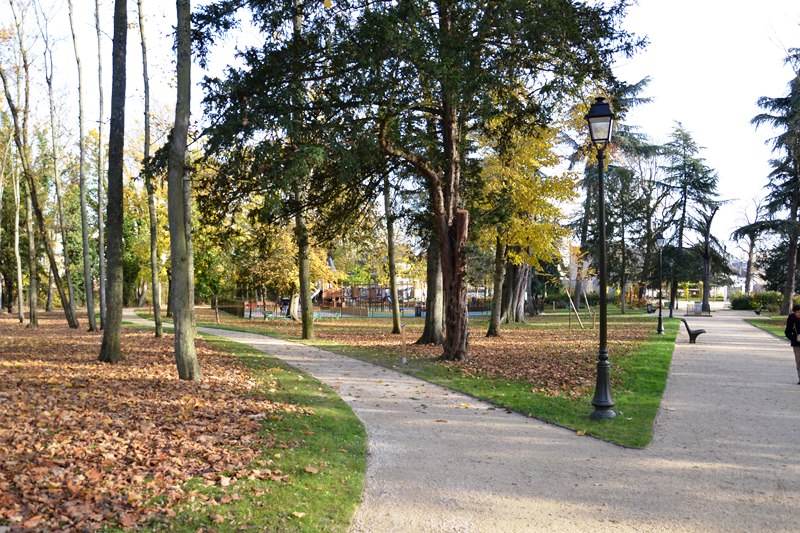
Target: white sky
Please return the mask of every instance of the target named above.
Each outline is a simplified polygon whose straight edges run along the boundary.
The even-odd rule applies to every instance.
[[[757,2],[729,2],[722,0],[641,0],[640,4],[632,7],[624,25],[629,30],[649,38],[650,45],[633,59],[620,61],[615,69],[619,77],[629,82],[635,82],[647,76],[652,80],[642,96],[652,97],[654,101],[630,113],[626,121],[661,144],[666,141],[677,120],[693,135],[698,145],[705,148],[699,155],[719,174],[719,192],[722,199],[736,200],[722,208],[712,223],[712,233],[722,240],[727,239],[732,230],[744,223],[743,210],[749,206],[752,217],[754,197],[764,197],[771,155],[770,147],[763,143],[774,135],[770,128],[755,129],[749,121],[761,111],[755,103],[760,96],[776,97],[785,95],[793,73],[783,62],[789,48],[800,48],[800,3],[796,0],[764,0]],[[737,255],[732,246],[728,251]]]

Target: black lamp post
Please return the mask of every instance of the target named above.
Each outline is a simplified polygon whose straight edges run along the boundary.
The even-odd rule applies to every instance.
[[[659,250],[659,282],[658,295],[659,299],[658,318],[657,334],[663,335],[664,331],[662,317],[662,287],[663,283],[662,266],[662,253],[665,240],[662,233],[660,232],[655,235],[656,244]]]
[[[598,238],[599,248],[598,273],[600,305],[599,318],[599,349],[595,392],[592,404],[595,408],[589,417],[594,420],[610,419],[617,415],[612,408],[615,404],[611,394],[607,340],[607,271],[605,218],[604,171],[605,149],[610,140],[614,117],[608,104],[603,97],[597,97],[585,118],[588,122],[591,139],[597,150],[598,168]]]

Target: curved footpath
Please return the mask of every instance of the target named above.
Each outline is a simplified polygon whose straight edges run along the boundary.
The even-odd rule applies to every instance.
[[[472,398],[387,369],[306,346],[251,334],[204,328],[198,330],[250,345],[309,373],[338,392],[365,424],[369,441],[366,487],[351,532],[500,532],[559,531],[800,531],[800,391],[789,344],[742,321],[753,313],[721,311],[713,317],[689,317],[690,325],[708,330],[690,345],[683,324],[677,340],[670,375],[656,424],[654,442],[644,450],[627,449],[497,408]]]

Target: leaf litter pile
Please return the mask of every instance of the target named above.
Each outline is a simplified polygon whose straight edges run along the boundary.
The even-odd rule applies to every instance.
[[[287,445],[260,431],[262,418],[302,410],[296,406],[272,402],[255,393],[258,385],[247,367],[198,339],[197,348],[205,378],[199,383],[179,381],[174,360],[172,335],[157,340],[150,332],[123,330],[122,345],[126,360],[114,365],[97,362],[102,334],[68,329],[61,315],[41,313],[39,330],[29,330],[5,313],[0,320],[0,520],[15,530],[95,530],[110,524],[128,528],[174,517],[176,504],[209,497],[183,487],[188,478],[201,478],[206,486],[226,487],[240,478],[282,481],[283,475],[256,459],[259,448]]]
[[[573,321],[569,324],[567,315],[551,315],[544,322],[538,318],[529,318],[529,323],[522,325],[502,325],[500,337],[486,338],[487,323],[485,318],[469,321],[469,358],[465,361],[442,363],[460,371],[463,375],[479,377],[483,376],[529,383],[532,392],[553,396],[561,395],[575,397],[591,393],[595,385],[598,350],[598,332],[596,326],[584,319],[583,329]],[[315,322],[315,339],[336,344],[361,347],[395,358],[399,362],[403,356],[431,361],[442,355],[442,346],[413,344],[422,333],[423,319],[405,317],[404,335],[391,334],[391,318],[355,318],[343,317],[339,319],[325,319]],[[609,333],[608,346],[613,362],[634,352],[653,333],[652,321],[614,316],[609,319]],[[286,320],[248,320],[222,314],[222,324],[250,328],[293,338],[300,338],[300,322]],[[209,309],[198,309],[198,321],[213,323],[214,315]],[[620,379],[617,371],[611,379],[616,381]]]

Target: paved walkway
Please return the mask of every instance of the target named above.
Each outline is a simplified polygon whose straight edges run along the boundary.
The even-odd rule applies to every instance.
[[[366,488],[351,530],[355,532],[674,531],[800,531],[800,394],[789,344],[743,322],[754,314],[725,311],[710,317],[689,317],[690,325],[708,330],[690,345],[683,324],[676,345],[671,372],[656,424],[654,442],[644,450],[626,449],[490,406],[471,398],[386,369],[313,348],[251,334],[201,328],[200,330],[254,346],[310,373],[336,390],[347,401],[366,426],[369,442]]]

